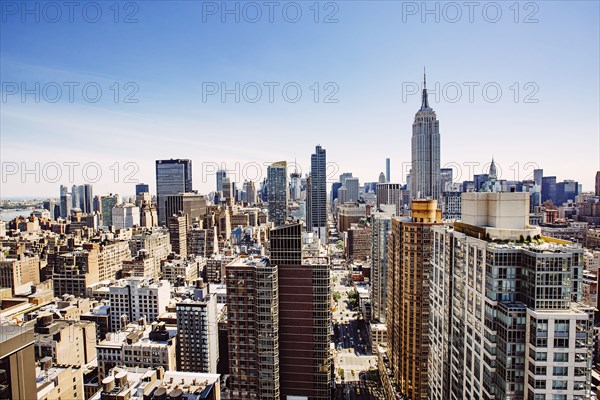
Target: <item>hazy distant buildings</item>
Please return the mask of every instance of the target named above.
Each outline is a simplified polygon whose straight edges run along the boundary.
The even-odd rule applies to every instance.
[[[204,195],[193,193],[178,193],[178,194],[165,195],[165,205],[167,224],[168,225],[169,218],[182,212],[187,216],[187,223],[190,227],[203,221],[206,214],[206,200]]]
[[[376,187],[376,205],[379,210],[381,205],[395,205],[395,214],[399,216],[402,202],[402,193],[400,188],[400,184],[396,183],[378,183]]]
[[[410,190],[412,198],[430,198],[440,201],[440,143],[439,122],[433,109],[429,106],[426,85],[425,80],[423,84],[422,103],[420,110],[416,113],[412,130],[412,157],[411,186]]]
[[[391,182],[391,175],[390,158],[386,158],[386,172],[385,176],[386,178],[386,182]]]
[[[139,183],[137,185],[136,183],[135,190],[136,196],[137,196],[142,193],[149,193],[149,184]]]
[[[113,226],[112,214],[112,210],[116,205],[121,203],[120,196],[116,194],[114,195],[111,194],[107,196],[100,196],[100,209],[102,221],[102,226]]]
[[[216,176],[216,191],[219,192],[223,192],[223,179],[227,177],[227,173],[226,170],[221,170],[221,169],[217,171]]]
[[[66,218],[70,216],[71,212],[72,204],[72,199],[71,195],[68,191],[68,187],[61,185],[60,188],[60,215],[62,218]]]
[[[287,163],[284,161],[280,161],[272,164],[267,168],[267,179],[268,201],[269,221],[273,222],[275,226],[283,225],[287,220],[287,206],[288,198],[287,175]]]
[[[353,202],[358,201],[359,197],[359,179],[357,178],[349,177],[345,179],[344,187],[345,186],[347,190],[347,197],[346,201],[349,202]]]
[[[255,204],[257,201],[257,193],[255,183],[252,181],[248,181],[248,180],[244,182],[243,186],[243,190],[245,194],[246,199],[247,200],[245,201],[251,205]]]
[[[120,204],[113,207],[112,212],[112,224],[115,228],[120,229],[124,229],[129,228],[140,225],[140,212],[139,207],[132,204]]]
[[[453,181],[453,172],[452,168],[441,168],[440,171],[440,195],[441,195],[445,192],[450,190],[449,185],[451,185]]]
[[[181,193],[188,193],[192,191],[192,164],[191,160],[181,159],[171,159],[169,160],[156,160],[156,177],[157,195],[158,215],[159,225],[165,225],[167,220],[166,207],[166,195],[175,195]]]

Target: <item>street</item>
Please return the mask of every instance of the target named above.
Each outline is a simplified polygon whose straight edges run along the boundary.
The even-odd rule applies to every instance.
[[[343,399],[375,399],[368,393],[373,392],[367,379],[367,374],[369,370],[373,371],[377,369],[377,357],[373,355],[365,321],[359,318],[358,305],[355,305],[355,309],[350,309],[353,304],[349,295],[354,289],[347,278],[348,272],[345,267],[332,271],[332,293],[334,293],[333,313],[334,329],[334,365],[337,385],[336,398]]]

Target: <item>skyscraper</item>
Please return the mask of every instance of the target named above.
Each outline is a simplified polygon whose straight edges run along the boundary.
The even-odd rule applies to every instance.
[[[412,129],[412,151],[411,190],[411,198],[431,198],[440,201],[440,145],[439,122],[433,109],[429,106],[427,93],[425,75],[424,78],[422,96],[422,104],[420,110],[416,113]]]
[[[156,176],[157,196],[158,214],[159,224],[165,225],[167,217],[165,207],[166,195],[192,192],[192,164],[191,160],[183,159],[172,159],[168,160],[156,160]]]
[[[81,203],[80,196],[79,186],[75,185],[73,185],[71,189],[72,208],[77,208],[81,209],[80,204]]]
[[[70,193],[68,192],[68,188],[65,186],[61,185],[60,188],[60,215],[62,218],[66,218],[70,216],[70,212],[72,207],[72,197]]]
[[[102,226],[113,226],[112,214],[112,210],[116,205],[120,203],[120,196],[115,194],[116,195],[111,194],[107,196],[100,196],[100,209],[102,220]]]
[[[93,186],[90,184],[85,184],[80,186],[80,207],[83,213],[91,213],[94,211],[93,202],[94,197],[93,194]]]
[[[329,355],[329,319],[330,299],[329,276],[330,261],[326,254],[309,257],[304,255],[309,254],[307,248],[320,249],[319,241],[306,244],[307,250],[303,246],[303,224],[298,222],[271,229],[269,236],[271,263],[278,267],[279,309],[279,368],[282,399],[299,398],[306,398],[314,400],[327,400],[331,398],[329,387],[331,372],[331,361]]]
[[[142,193],[149,193],[149,185],[147,184],[142,183],[138,183],[135,188],[136,196],[137,196]]]
[[[301,183],[301,177],[300,172],[299,174],[297,170],[296,167],[294,171],[290,176],[291,180],[290,181],[290,196],[291,200],[296,201],[302,200],[301,199],[301,190],[302,192]]]
[[[216,373],[219,355],[218,344],[217,315],[217,303],[216,294],[208,292],[208,286],[198,279],[192,295],[176,304],[177,325],[177,358],[178,370],[192,372]]]
[[[385,178],[386,176],[386,182],[391,182],[391,178],[390,163],[390,158],[386,158],[386,173]]]
[[[556,176],[546,176],[542,178],[542,197],[541,199],[542,203],[548,200],[552,200],[555,205],[559,205],[556,200],[556,189],[557,181]]]
[[[442,168],[440,171],[440,196],[442,196],[444,192],[448,191],[447,186],[453,182],[453,172],[452,168]]]
[[[371,286],[372,316],[374,321],[378,321],[382,323],[386,323],[387,297],[388,259],[388,237],[391,231],[391,224],[392,214],[381,212],[375,212],[372,216],[373,218],[372,227],[372,243],[371,250],[372,268],[371,275],[372,279]]]
[[[352,178],[352,173],[347,172],[340,174],[339,180],[343,187],[345,185],[346,179],[351,178]]]
[[[221,170],[221,169],[217,171],[216,176],[216,191],[218,192],[222,192],[223,190],[223,179],[227,177],[227,175],[226,170]]]
[[[188,226],[192,226],[201,222],[204,218],[207,212],[206,200],[204,195],[193,193],[180,193],[178,194],[165,196],[165,206],[168,223],[170,217],[179,213],[182,212],[186,214],[188,221]]]
[[[600,171],[597,171],[595,178],[595,195],[599,197],[600,197]]]
[[[345,179],[345,186],[347,190],[347,195],[348,197],[346,201],[351,202],[353,202],[358,201],[359,197],[359,189],[360,185],[359,182],[359,178],[356,178],[350,177]]]
[[[248,203],[251,205],[257,202],[257,193],[255,183],[252,181],[248,181],[248,180],[244,182],[243,187],[243,191],[245,192],[247,204]]]
[[[231,399],[254,399],[277,400],[281,398],[279,371],[279,308],[278,267],[271,264],[268,258],[257,258],[251,257],[239,257],[226,266],[227,313],[228,323]]]
[[[583,272],[582,249],[563,241],[543,237],[537,240],[541,228],[529,226],[529,194],[524,192],[506,193],[462,193],[463,219],[452,226],[436,226],[432,228],[432,246],[430,284],[430,330],[429,387],[431,400],[490,399],[590,399],[591,350],[593,343],[593,308],[581,305]]]
[[[231,207],[235,204],[235,195],[234,182],[231,182],[230,177],[224,176],[221,182],[222,190],[222,196],[221,201],[230,206]]]
[[[411,205],[412,215],[410,219],[392,218],[392,229],[389,247],[387,299],[388,303],[386,320],[389,353],[392,371],[401,393],[409,399],[428,399],[428,388],[429,316],[430,309],[429,296],[429,285],[431,246],[430,234],[432,227],[441,221],[441,210],[437,209],[437,200],[413,200]]]
[[[326,241],[327,227],[327,212],[326,203],[327,199],[326,184],[326,150],[319,145],[315,149],[315,153],[311,155],[310,191],[310,207],[307,211],[307,230],[315,232],[322,241]]]
[[[267,168],[267,189],[268,203],[269,219],[276,226],[284,225],[287,220],[287,204],[288,196],[287,173],[287,163],[284,161],[280,161],[272,164]]]
[[[402,195],[399,183],[380,183],[376,185],[376,205],[379,210],[381,205],[395,205],[395,215],[399,215],[401,207],[402,199]]]

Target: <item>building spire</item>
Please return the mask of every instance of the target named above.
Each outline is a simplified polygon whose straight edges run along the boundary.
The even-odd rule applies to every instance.
[[[423,85],[422,98],[422,102],[421,111],[423,111],[429,109],[430,109],[428,101],[428,98],[426,84],[426,74],[425,65],[424,67],[424,76]]]

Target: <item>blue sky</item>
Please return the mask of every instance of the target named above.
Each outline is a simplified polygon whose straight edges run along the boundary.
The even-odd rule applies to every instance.
[[[81,2],[71,11],[60,2],[28,2],[26,11],[21,2],[1,1],[0,76],[2,84],[0,154],[3,163],[1,196],[57,196],[59,184],[94,183],[95,193],[132,193],[135,180],[149,183],[154,191],[154,160],[165,158],[192,158],[194,167],[194,188],[204,193],[214,189],[213,165],[222,164],[236,172],[237,181],[257,176],[254,166],[278,160],[296,161],[305,173],[316,143],[327,148],[331,179],[348,170],[363,181],[376,181],[387,157],[392,158],[392,180],[404,182],[410,155],[411,124],[421,101],[417,90],[426,64],[431,106],[437,111],[442,139],[442,164],[460,168],[460,181],[482,171],[493,155],[505,179],[529,177],[535,165],[560,179],[577,179],[585,190],[592,190],[595,171],[600,169],[599,1],[480,2],[471,10],[462,2],[341,1],[337,2],[275,2],[271,22],[268,2],[227,2],[228,14],[223,2],[181,1],[95,2]],[[234,92],[238,82],[239,103],[232,92],[221,98],[222,85]],[[269,87],[273,88],[273,100],[269,102]],[[297,88],[303,92],[294,102]]]

